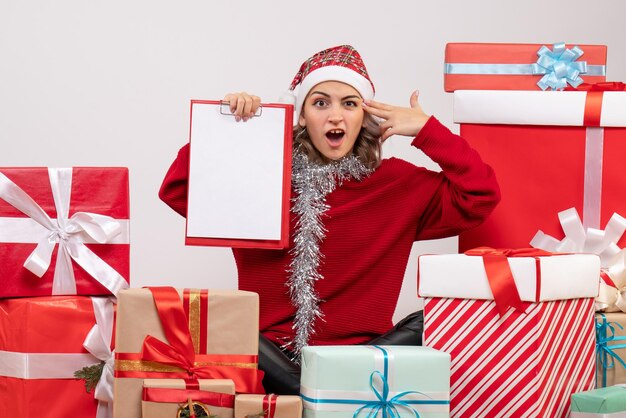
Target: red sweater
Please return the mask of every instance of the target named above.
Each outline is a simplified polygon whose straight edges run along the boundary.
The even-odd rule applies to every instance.
[[[492,170],[466,142],[431,117],[412,143],[441,166],[443,172],[434,172],[397,158],[384,159],[379,167],[363,181],[349,180],[328,195],[326,202],[330,207],[323,219],[327,234],[320,247],[323,255],[319,271],[325,278],[316,282],[325,321],[317,321],[315,334],[311,337],[310,344],[357,344],[366,342],[390,329],[412,244],[416,240],[433,239],[453,236],[482,222],[499,201],[499,188]],[[238,272],[239,289],[257,292],[260,296],[260,329],[265,336],[280,344],[293,338],[292,326],[295,310],[291,303],[286,284],[290,259],[289,250],[233,249]],[[167,173],[159,194],[161,199],[181,215],[186,215],[189,145],[184,145]],[[291,231],[296,220],[291,214]]]

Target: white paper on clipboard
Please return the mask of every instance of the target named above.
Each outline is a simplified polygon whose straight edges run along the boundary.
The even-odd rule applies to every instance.
[[[218,103],[192,102],[190,139],[191,143],[187,219],[187,237],[205,237],[221,239],[281,240],[283,212],[285,128],[286,108],[263,106],[261,116],[256,116],[245,122],[237,122],[228,110],[228,106],[223,106]]]

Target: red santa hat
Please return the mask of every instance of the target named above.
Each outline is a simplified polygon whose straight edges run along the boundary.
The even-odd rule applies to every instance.
[[[296,118],[300,115],[303,103],[310,90],[319,83],[327,81],[337,81],[345,83],[355,88],[364,100],[372,100],[375,92],[374,86],[368,74],[360,54],[351,45],[342,45],[323,50],[315,54],[303,63],[293,80],[287,94],[280,98],[282,102],[294,104]]]

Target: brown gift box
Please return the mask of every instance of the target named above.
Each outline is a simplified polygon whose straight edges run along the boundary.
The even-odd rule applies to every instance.
[[[626,369],[619,361],[614,359],[610,355],[606,355],[608,360],[613,363],[613,367],[607,368],[606,373],[606,386],[603,383],[604,368],[600,359],[596,362],[597,372],[596,377],[597,383],[597,387],[610,386],[626,383]],[[614,337],[626,337],[626,313],[620,312],[618,313],[602,313],[606,318],[606,323],[610,322],[621,325],[622,329],[617,325],[613,325],[614,333]],[[626,348],[613,349],[613,353],[626,362]],[[613,345],[621,345],[626,343],[626,341],[616,341],[613,343],[609,342],[606,346],[610,348]],[[596,313],[596,322],[602,323],[601,313]]]
[[[143,381],[144,395],[142,402],[142,414],[143,418],[176,418],[179,408],[185,405],[181,402],[175,401],[154,401],[146,400],[146,395],[150,390],[157,389],[169,389],[169,394],[174,395],[183,399],[190,397],[192,401],[199,401],[193,395],[197,390],[186,391],[186,385],[184,379],[146,379]],[[223,394],[230,394],[234,399],[235,387],[233,380],[223,379],[199,379],[199,390],[207,392],[211,392]],[[234,412],[233,407],[222,407],[205,404],[209,411],[210,415],[214,415],[218,418],[233,418]]]
[[[220,355],[227,360],[231,357],[245,358],[244,362],[229,363],[225,365],[252,375],[257,373],[258,339],[258,297],[257,293],[233,290],[213,290],[205,291],[176,289],[176,291],[183,301],[195,352],[201,354]],[[165,364],[141,360],[143,344],[146,337],[151,336],[163,342],[168,342],[150,289],[128,289],[120,292],[118,298],[114,395],[115,399],[113,414],[114,418],[140,418],[143,381],[147,378],[178,378],[193,377],[186,374],[186,370]]]
[[[235,418],[246,418],[250,417],[259,418],[301,418],[303,409],[302,401],[299,396],[281,395],[256,395],[242,394],[235,397]],[[271,411],[264,410],[264,398],[272,396],[276,398],[275,410]]]

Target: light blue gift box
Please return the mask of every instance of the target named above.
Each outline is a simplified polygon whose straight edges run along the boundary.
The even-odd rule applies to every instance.
[[[571,411],[570,418],[626,418],[626,387],[623,385],[616,385],[573,394],[571,398]]]
[[[449,354],[427,347],[403,346],[317,346],[305,347],[302,352],[301,392],[304,408],[303,418],[331,418],[372,417],[395,418],[405,417],[434,418],[449,418],[450,358]]]

